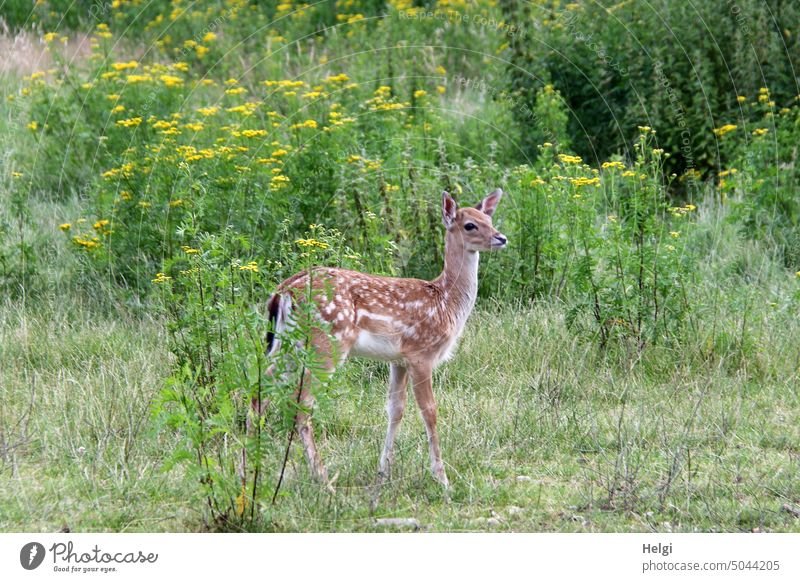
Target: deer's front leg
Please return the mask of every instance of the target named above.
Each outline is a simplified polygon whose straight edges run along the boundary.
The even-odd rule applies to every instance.
[[[445,487],[449,485],[441,458],[438,434],[436,429],[437,409],[432,390],[432,365],[425,363],[416,363],[411,368],[411,373],[414,395],[425,423],[428,438],[432,472],[435,479]]]
[[[397,430],[402,420],[407,400],[407,389],[408,371],[406,367],[398,364],[391,364],[390,371],[389,393],[387,403],[388,426],[385,443],[379,466],[379,478],[382,480],[391,476],[391,466],[394,461],[393,448]]]

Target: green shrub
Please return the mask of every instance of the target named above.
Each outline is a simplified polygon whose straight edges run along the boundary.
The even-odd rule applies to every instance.
[[[754,94],[766,83],[780,108],[791,102],[797,91],[792,61],[800,46],[795,30],[800,14],[798,5],[777,0],[746,0],[722,3],[711,0],[693,2],[690,6],[668,0],[650,2],[627,2],[610,5],[595,3],[563,3],[555,1],[503,3],[505,18],[524,33],[509,37],[510,82],[532,105],[536,90],[549,82],[561,93],[570,112],[570,132],[576,152],[596,163],[617,152],[632,158],[636,143],[636,125],[649,125],[658,131],[658,146],[674,155],[665,165],[667,172],[681,175],[692,169],[707,175],[716,170],[719,161],[712,131],[720,119],[739,119],[743,116],[736,96]]]
[[[209,526],[227,530],[253,530],[269,523],[269,510],[279,492],[296,413],[300,406],[297,395],[304,381],[319,405],[325,408],[334,387],[323,364],[309,343],[312,321],[317,321],[312,302],[295,301],[293,308],[293,325],[282,331],[279,351],[268,356],[267,333],[273,331],[265,313],[266,298],[276,283],[289,274],[287,269],[323,264],[359,268],[361,258],[345,245],[341,233],[316,226],[300,240],[292,241],[285,229],[274,259],[263,264],[252,259],[250,240],[228,229],[217,235],[203,235],[187,224],[181,256],[169,261],[164,271],[154,278],[167,320],[174,371],[166,383],[156,407],[157,417],[180,439],[170,463],[181,463],[205,500]]]

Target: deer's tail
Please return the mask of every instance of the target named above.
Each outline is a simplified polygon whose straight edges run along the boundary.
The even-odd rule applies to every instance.
[[[270,328],[267,334],[267,353],[271,355],[278,351],[281,345],[280,335],[287,327],[292,305],[292,300],[289,294],[282,295],[277,292],[270,297],[268,304],[268,311],[270,324]]]

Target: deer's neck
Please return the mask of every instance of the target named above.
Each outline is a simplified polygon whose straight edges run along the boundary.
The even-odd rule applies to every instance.
[[[477,294],[479,253],[474,251],[466,251],[459,245],[446,242],[445,247],[445,256],[443,273],[433,281],[443,292],[444,307],[461,326],[473,308]]]

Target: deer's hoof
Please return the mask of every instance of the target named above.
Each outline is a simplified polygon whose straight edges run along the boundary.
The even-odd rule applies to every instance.
[[[331,494],[335,494],[336,490],[334,486],[335,482],[339,479],[339,472],[337,471],[331,479],[328,479],[326,474],[322,482],[326,491]]]
[[[433,475],[436,481],[442,485],[444,489],[449,489],[449,481],[447,477],[443,466],[437,466],[433,468]]]

